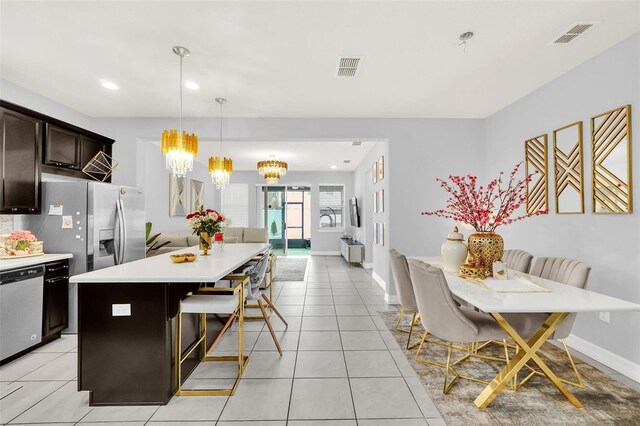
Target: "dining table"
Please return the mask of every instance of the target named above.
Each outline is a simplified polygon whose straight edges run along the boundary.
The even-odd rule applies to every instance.
[[[450,292],[458,298],[491,315],[499,325],[520,349],[517,353],[475,399],[474,404],[479,408],[486,408],[529,361],[536,364],[542,372],[575,407],[582,408],[583,405],[541,358],[538,352],[562,322],[572,313],[589,312],[640,311],[639,304],[535,276],[509,271],[510,275],[521,277],[520,283],[510,288],[507,281],[495,279],[467,279],[460,277],[458,273],[444,272]],[[533,313],[547,313],[548,317],[530,338],[524,338],[505,318],[504,314],[522,314]],[[444,270],[444,263],[442,257],[432,256],[413,256],[409,258],[419,260]]]

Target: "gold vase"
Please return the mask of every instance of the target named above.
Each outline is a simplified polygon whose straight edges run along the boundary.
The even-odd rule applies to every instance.
[[[500,235],[493,232],[477,232],[470,235],[468,239],[468,245],[469,255],[466,263],[460,268],[460,276],[464,278],[485,278],[493,276],[493,262],[501,260],[503,255],[504,245],[503,239]]]
[[[206,232],[200,232],[199,235],[199,247],[202,252],[203,257],[204,256],[208,255],[208,251],[211,247],[211,236]]]

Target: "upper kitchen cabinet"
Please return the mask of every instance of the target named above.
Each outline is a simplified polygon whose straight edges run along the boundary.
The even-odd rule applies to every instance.
[[[91,179],[81,169],[101,150],[111,157],[113,140],[90,131],[17,105],[0,100],[0,107],[2,111],[2,157],[0,161],[0,173],[2,177],[2,183],[0,203],[0,213],[28,214],[40,212],[40,180],[41,172],[85,179]],[[103,176],[94,176],[100,180]],[[111,182],[111,177],[105,181]]]
[[[1,147],[0,172],[2,179],[2,186],[0,190],[0,213],[23,214],[32,214],[40,212],[40,148],[42,144],[44,121],[35,117],[0,106]]]
[[[82,169],[81,162],[81,150],[82,136],[78,133],[50,124],[46,124],[46,133],[43,164],[47,165],[76,170]]]

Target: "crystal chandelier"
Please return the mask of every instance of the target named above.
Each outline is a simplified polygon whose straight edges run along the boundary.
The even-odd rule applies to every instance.
[[[189,134],[182,130],[183,90],[183,59],[190,55],[190,51],[185,47],[175,46],[172,51],[180,57],[180,111],[179,130],[172,129],[163,131],[161,138],[161,151],[165,155],[166,167],[173,174],[180,177],[185,176],[187,172],[192,171],[194,158],[197,154],[198,150],[198,138],[195,133]]]
[[[286,174],[288,169],[288,165],[286,162],[273,159],[268,160],[257,162],[257,167],[259,174],[265,178],[267,184],[277,184],[280,178]]]
[[[233,163],[231,158],[217,156],[209,158],[209,171],[212,181],[218,189],[222,189],[229,184],[230,176],[233,171]],[[216,102],[220,105],[220,154],[222,154],[222,137],[223,133],[222,118],[223,114],[222,113],[223,105],[228,101],[224,98],[215,98]]]

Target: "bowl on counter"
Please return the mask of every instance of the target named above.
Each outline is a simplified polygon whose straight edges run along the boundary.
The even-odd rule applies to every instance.
[[[191,253],[179,253],[181,254],[176,254],[170,255],[171,260],[175,263],[193,262],[196,258],[197,257],[195,254]]]

